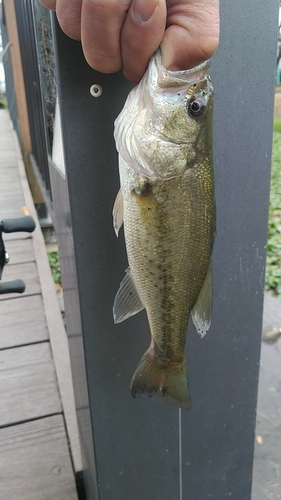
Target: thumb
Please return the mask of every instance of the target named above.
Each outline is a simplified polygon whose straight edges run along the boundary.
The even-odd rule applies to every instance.
[[[163,66],[168,69],[175,70],[182,70],[191,68],[211,57],[217,49],[219,41],[219,0],[167,0],[167,27],[161,45]]]

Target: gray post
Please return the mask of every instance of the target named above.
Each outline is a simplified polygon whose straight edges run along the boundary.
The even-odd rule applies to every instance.
[[[111,211],[119,185],[116,153],[113,140],[113,122],[122,106],[131,85],[120,75],[102,75],[90,69],[84,60],[79,44],[67,38],[56,27],[59,87],[64,144],[81,317],[85,362],[87,376],[77,377],[84,362],[81,344],[70,342],[77,401],[83,391],[88,391],[91,421],[96,464],[95,471],[92,443],[87,437],[87,419],[80,426],[88,480],[88,498],[104,500],[201,500],[231,498],[237,500],[250,500],[261,330],[270,171],[274,81],[279,0],[250,2],[221,0],[221,45],[212,62],[211,72],[216,96],[214,128],[214,143],[217,209],[217,234],[213,257],[214,293],[212,329],[201,341],[190,324],[186,348],[193,408],[180,414],[178,409],[159,398],[132,399],[129,392],[129,382],[142,354],[149,344],[149,329],[144,312],[118,325],[113,325],[112,308],[114,297],[127,265],[123,236],[116,239],[112,226]],[[71,273],[75,273],[71,250],[63,261],[63,281],[71,280]],[[71,328],[75,318],[66,292],[66,312],[69,330],[79,335],[79,321]],[[104,88],[101,98],[92,98],[88,89],[96,82]],[[55,212],[59,210],[61,192],[53,186]],[[61,249],[65,244],[63,236],[68,221],[61,218]],[[78,415],[83,414],[83,409],[78,406]]]

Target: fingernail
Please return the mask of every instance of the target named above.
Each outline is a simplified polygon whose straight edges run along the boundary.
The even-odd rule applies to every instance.
[[[145,23],[149,21],[153,15],[157,7],[158,1],[159,0],[134,0],[132,6],[132,14],[136,21],[140,23]]]

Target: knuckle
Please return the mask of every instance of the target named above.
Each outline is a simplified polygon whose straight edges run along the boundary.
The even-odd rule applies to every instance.
[[[87,47],[83,47],[84,54],[87,62],[94,69],[102,73],[109,74],[117,72],[121,70],[122,66],[121,60],[119,58],[111,57],[106,53],[102,54],[98,54],[96,50],[88,50]]]
[[[68,3],[62,2],[62,4],[58,4],[57,15],[59,23],[63,31],[70,37],[74,39],[80,39],[81,27],[81,3],[76,1],[74,2],[70,2]]]
[[[56,8],[56,0],[40,0],[40,3],[46,8],[51,10],[55,10]]]
[[[62,19],[58,18],[59,22],[60,25],[65,34],[72,38],[76,40],[79,40],[81,35],[81,31],[80,24],[77,24],[77,22],[72,22],[68,19]]]

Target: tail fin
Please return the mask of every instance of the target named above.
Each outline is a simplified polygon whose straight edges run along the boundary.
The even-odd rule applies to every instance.
[[[191,404],[188,385],[186,360],[184,360],[177,370],[173,368],[171,369],[163,369],[158,366],[157,359],[149,348],[142,357],[140,362],[133,376],[131,383],[131,393],[133,397],[144,393],[150,396],[158,394],[165,398],[168,401],[175,404],[181,408],[189,409]]]

